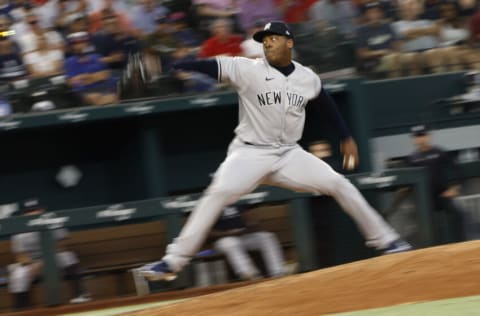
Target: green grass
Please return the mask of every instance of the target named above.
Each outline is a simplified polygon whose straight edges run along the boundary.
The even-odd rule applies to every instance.
[[[341,316],[419,316],[475,316],[480,315],[480,296],[469,296],[471,297],[466,297],[442,300],[419,303],[406,304],[389,307],[352,312],[332,314],[330,315]]]

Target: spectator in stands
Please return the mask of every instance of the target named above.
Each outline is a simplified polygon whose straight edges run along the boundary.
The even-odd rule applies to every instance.
[[[138,41],[127,33],[121,31],[118,19],[116,15],[111,15],[109,16],[104,16],[102,22],[102,28],[100,31],[93,35],[93,43],[96,52],[102,56],[101,61],[107,65],[109,69],[113,71],[118,76],[125,66],[128,58],[131,54],[137,53],[140,49],[140,45]]]
[[[230,20],[226,19],[218,19],[213,22],[211,26],[211,32],[212,36],[203,43],[199,53],[199,58],[207,58],[216,56],[220,55],[237,56],[244,55],[240,45],[244,40],[243,36],[233,33],[233,26]]]
[[[134,1],[132,0],[114,0],[110,2],[112,2],[112,6],[114,10],[122,12],[128,12],[131,8],[130,2]],[[101,10],[104,6],[104,4],[102,0],[87,0],[88,4],[88,12],[91,13]]]
[[[459,10],[459,12],[460,16],[465,17],[467,21],[476,11],[478,2],[475,0],[458,0]]]
[[[289,24],[294,23],[299,23],[304,22],[308,20],[308,12],[310,8],[317,0],[276,0],[276,4],[279,9],[283,14],[283,18],[282,20]]]
[[[74,33],[69,35],[68,39],[72,46],[74,55],[68,58],[66,62],[66,74],[68,82],[73,89],[87,105],[104,105],[118,103],[118,98],[115,89],[116,83],[112,78],[111,73],[106,66],[101,60],[101,56],[95,53],[89,51],[90,42],[88,33],[84,32]]]
[[[435,21],[439,19],[440,19],[440,5],[442,2],[442,0],[424,0],[423,3],[423,8],[420,17],[422,19],[430,20]]]
[[[396,77],[400,76],[400,56],[398,52],[400,44],[396,39],[396,36],[390,24],[385,19],[383,8],[379,2],[371,2],[364,5],[365,19],[366,23],[358,29],[356,37],[357,54],[359,61],[358,66],[361,73],[369,74],[382,75],[386,74],[390,77]]]
[[[13,18],[10,14],[13,7],[12,3],[8,0],[0,0],[0,15],[2,16],[6,16],[11,19],[13,19]]]
[[[37,40],[38,49],[34,51],[29,52],[24,55],[23,59],[29,73],[31,77],[38,78],[49,77],[59,75],[64,72],[64,52],[55,47],[50,47],[50,46],[47,40],[44,36],[40,36]]]
[[[156,20],[157,26],[155,32],[151,33],[145,40],[145,51],[148,55],[156,58],[160,60],[161,67],[165,67],[172,62],[172,53],[180,46],[180,42],[175,38],[174,38],[170,32],[170,26],[166,17],[158,17]],[[162,68],[156,71],[158,72],[162,72]]]
[[[198,33],[188,26],[186,19],[187,17],[184,12],[172,12],[168,17],[170,27],[169,27],[171,34],[177,41],[186,46],[192,48],[200,48],[201,42]]]
[[[68,23],[66,31],[62,35],[67,43],[68,41],[67,39],[69,34],[77,33],[82,32],[88,32],[89,21],[88,16],[82,13],[77,13],[69,16],[67,23]],[[65,56],[68,57],[74,55],[73,49],[73,45],[66,45]],[[91,46],[87,50],[90,52],[94,52],[95,48],[93,44],[89,42]]]
[[[14,30],[17,35],[15,40],[20,44],[19,38],[24,34],[29,33],[31,28],[26,19],[27,15],[35,14],[34,7],[27,1],[14,1],[13,4],[13,8],[10,14],[12,18],[12,24],[11,28]]]
[[[15,0],[11,2],[12,7],[10,13],[9,13],[11,17],[14,21],[20,21],[24,19],[28,13],[33,13],[34,6],[29,2],[31,1],[19,0]]]
[[[132,35],[136,34],[135,33],[135,29],[128,15],[125,11],[120,10],[115,7],[115,0],[103,0],[102,7],[98,10],[90,14],[89,19],[89,32],[93,34],[101,29],[102,20],[104,16],[108,16],[113,15],[117,16],[119,23],[121,31],[126,32]]]
[[[458,4],[449,0],[446,0],[439,5],[441,19],[438,21],[440,26],[440,31],[441,47],[450,48],[451,59],[450,60],[451,64],[449,69],[459,71],[470,67],[472,50],[468,48],[468,42],[470,35],[464,18],[459,15],[460,11],[460,8]]]
[[[266,23],[261,20],[255,22],[253,26],[248,30],[248,36],[240,45],[243,52],[243,56],[250,58],[262,58],[266,55],[264,55],[263,45],[252,38],[253,34],[263,29],[264,24]]]
[[[28,74],[22,60],[20,49],[19,47],[13,39],[13,35],[9,30],[4,28],[9,26],[8,20],[5,16],[0,19],[0,26],[3,26],[0,35],[0,80],[5,81],[11,81],[23,78]]]
[[[248,251],[257,250],[261,252],[269,277],[280,277],[285,275],[285,261],[280,244],[275,234],[265,231],[258,230],[257,225],[251,221],[247,221],[246,216],[246,210],[236,206],[226,207],[213,229],[210,236],[215,239],[214,246],[215,250],[224,254],[236,275],[243,280],[254,280],[260,278],[261,274],[248,253]]]
[[[69,16],[66,22],[67,22],[67,29],[65,33],[64,32],[65,37],[72,33],[83,32],[88,32],[89,26],[89,21],[88,16],[82,13],[76,13],[78,14],[73,14]]]
[[[282,16],[282,13],[276,5],[274,0],[238,0],[238,5],[239,11],[238,16],[238,20],[240,28],[245,32],[246,32],[252,28],[258,20],[269,21],[280,20]]]
[[[9,275],[8,279],[9,281],[8,287],[9,291],[14,297],[15,308],[19,309],[28,308],[31,304],[31,285],[40,275],[43,267],[40,238],[39,232],[28,232],[11,236],[11,249],[15,257],[15,263],[8,265]],[[72,303],[83,303],[91,300],[89,295],[85,288],[80,275],[79,261],[75,253],[65,248],[65,241],[68,237],[68,230],[61,228],[52,230],[52,234],[57,242],[56,257],[57,264],[63,271],[65,277],[71,280],[74,294],[74,298],[69,301]],[[22,209],[22,214],[25,216],[39,215],[45,213],[46,209],[40,205],[37,199],[29,199],[23,202]]]
[[[397,12],[396,3],[389,0],[361,0],[357,1],[353,1],[356,9],[359,13],[359,15],[356,19],[358,26],[368,22],[365,19],[365,12],[368,7],[368,4],[373,3],[379,3],[382,9],[385,18],[388,22],[392,22],[397,19]]]
[[[480,70],[480,54],[477,52],[480,48],[480,10],[478,10],[471,18],[469,22],[469,29],[470,33],[469,44],[470,52],[469,57],[469,61],[473,69]]]
[[[153,0],[138,0],[138,4],[132,9],[132,17],[133,23],[140,37],[144,37],[154,32],[157,25],[155,20],[159,17],[164,17],[168,16],[169,12],[168,8],[158,3]]]
[[[440,48],[441,41],[439,24],[433,21],[422,19],[419,18],[421,13],[421,3],[417,0],[403,0],[399,4],[401,20],[393,22],[392,26],[397,36],[402,42],[402,49],[404,53],[410,53],[402,55],[402,66],[409,68],[412,75],[417,75],[423,73],[424,67],[428,67],[430,71],[436,73],[446,71],[446,65],[451,64],[452,55],[449,50],[445,50]]]
[[[201,32],[202,36],[206,38],[210,33],[210,26],[215,20],[220,19],[227,19],[231,21],[233,28],[237,21],[237,16],[239,12],[237,4],[235,0],[192,0],[193,9],[196,23],[196,29]]]
[[[69,25],[72,19],[76,16],[83,16],[87,14],[87,6],[88,4],[86,0],[51,0],[42,7],[44,19],[48,21],[43,23],[49,23],[51,27],[55,28],[58,32],[66,36],[68,32]]]
[[[311,21],[315,21],[317,23],[323,23],[327,27],[334,27],[338,33],[348,38],[352,38],[356,31],[355,21],[354,20],[358,14],[358,13],[350,0],[319,0],[309,8],[309,17]]]
[[[50,47],[64,51],[65,49],[65,44],[64,40],[61,35],[57,32],[53,30],[48,30],[44,29],[40,26],[38,16],[33,13],[29,13],[25,18],[30,27],[30,31],[20,36],[19,41],[23,54],[33,51],[38,49],[38,38],[42,36],[46,39]]]

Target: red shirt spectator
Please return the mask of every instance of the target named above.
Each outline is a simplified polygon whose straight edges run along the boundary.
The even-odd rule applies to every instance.
[[[470,32],[472,40],[474,44],[478,44],[479,41],[480,43],[480,11],[475,14],[472,17],[470,21]]]
[[[244,40],[242,36],[238,35],[231,35],[228,39],[222,40],[216,37],[212,37],[204,42],[199,53],[199,57],[203,58],[212,57],[219,55],[223,55],[238,56],[242,55],[243,53],[242,49],[240,45]]]
[[[311,5],[318,1],[316,0],[276,0],[277,7],[283,12],[283,20],[287,23],[295,23],[302,22],[307,20],[307,12]]]
[[[232,27],[231,22],[227,19],[218,19],[212,24],[211,29],[212,36],[203,43],[198,55],[200,58],[204,58],[213,57],[219,55],[241,56],[243,53],[241,46],[241,44],[244,40],[243,36],[238,35],[232,33]]]
[[[116,16],[120,27],[122,31],[129,32],[130,34],[134,33],[134,28],[132,23],[127,14],[124,12],[119,11],[114,8],[114,1],[110,0],[111,1],[104,0],[104,3],[102,9],[91,13],[89,17],[89,32],[94,33],[98,31],[102,28],[102,20],[104,16],[112,15]]]

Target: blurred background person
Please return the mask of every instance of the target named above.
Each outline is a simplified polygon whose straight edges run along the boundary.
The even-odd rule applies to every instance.
[[[156,28],[154,32],[147,36],[147,37],[144,41],[144,50],[147,55],[151,61],[158,60],[158,68],[156,72],[160,73],[164,72],[164,68],[173,62],[172,53],[180,46],[180,42],[171,34],[171,27],[167,17],[160,16],[156,18]]]
[[[192,49],[199,49],[202,42],[198,33],[188,25],[187,20],[187,16],[185,12],[172,12],[168,17],[170,34],[179,42],[188,47]]]
[[[37,44],[38,46],[37,50],[26,53],[23,57],[24,62],[31,77],[36,78],[41,78],[54,76],[59,75],[64,73],[64,52],[55,47],[51,47],[48,41],[44,36],[40,36],[37,40]]]
[[[356,37],[356,46],[358,61],[358,65],[360,73],[367,75],[395,77],[399,77],[401,74],[399,54],[400,42],[397,40],[396,35],[389,22],[385,18],[383,8],[379,2],[371,2],[364,5],[365,23],[358,29]]]
[[[308,12],[310,21],[313,21],[318,24],[323,24],[325,28],[335,27],[337,33],[342,35],[347,38],[352,38],[355,34],[356,30],[355,19],[359,14],[353,4],[350,0],[319,0],[310,7]]]
[[[84,17],[87,13],[88,4],[86,0],[51,0],[42,7],[43,15],[43,19],[49,21],[45,23],[49,23],[51,28],[53,28],[62,34],[68,33],[69,24],[74,17],[75,16],[83,15]]]
[[[153,0],[137,0],[137,4],[132,8],[131,15],[134,26],[136,30],[137,35],[142,38],[154,32],[157,25],[155,20],[159,17],[167,17],[170,12],[168,8],[161,4],[157,1]]]
[[[281,13],[279,9],[276,5],[274,0],[237,0],[238,12],[238,22],[240,29],[244,32],[248,32],[255,24],[258,20],[269,21],[281,20]]]
[[[199,58],[207,58],[220,55],[235,56],[242,56],[243,52],[240,44],[244,41],[244,37],[241,35],[233,33],[233,26],[231,21],[227,19],[218,19],[213,22],[210,27],[211,35],[202,45],[198,54]]]
[[[2,26],[0,36],[0,80],[8,82],[27,77],[27,71],[25,67],[23,62],[20,48],[17,44],[13,39],[13,32],[8,28],[9,24],[7,17],[0,17],[0,25]]]
[[[15,257],[15,263],[8,265],[9,275],[8,291],[13,295],[15,308],[20,309],[26,308],[31,306],[31,286],[33,282],[41,276],[43,264],[42,259],[40,234],[37,232],[28,232],[11,236],[11,250]],[[72,283],[72,292],[74,296],[69,303],[82,303],[90,301],[91,299],[83,283],[80,273],[79,261],[75,253],[65,248],[65,241],[68,237],[68,230],[61,228],[52,231],[53,237],[57,243],[56,258],[57,265],[61,268],[66,278],[70,279]],[[39,215],[45,213],[47,209],[40,205],[37,199],[28,199],[23,202],[22,209],[22,216],[28,216]]]
[[[29,52],[34,51],[38,49],[38,38],[43,37],[48,43],[50,48],[65,51],[65,41],[59,33],[55,31],[42,28],[39,22],[38,16],[34,13],[30,13],[25,17],[25,21],[28,23],[30,30],[19,37],[19,42],[22,50],[22,54],[25,54]]]
[[[440,38],[441,42],[440,44],[448,53],[450,55],[448,69],[454,71],[459,71],[471,68],[471,62],[470,57],[471,51],[468,47],[468,41],[470,37],[470,34],[466,24],[466,19],[460,16],[460,8],[457,2],[450,0],[445,0],[439,4],[439,12],[440,18],[438,21],[440,28]]]
[[[102,3],[101,7],[97,10],[93,11],[89,16],[89,32],[93,34],[101,29],[101,26],[104,15],[105,16],[115,15],[117,17],[120,27],[120,31],[127,32],[133,36],[135,33],[135,29],[130,18],[128,14],[128,10],[120,9],[119,10],[119,6],[116,6],[117,1],[111,0],[104,0],[102,1],[98,0],[97,3],[101,2]]]
[[[127,62],[129,56],[140,51],[140,44],[137,39],[122,31],[120,27],[118,19],[116,15],[103,16],[101,30],[95,33],[92,37],[92,43],[96,52],[102,56],[101,60],[112,72],[115,77],[119,77]]]
[[[108,69],[106,64],[102,62],[102,57],[96,53],[92,53],[89,49],[90,41],[88,33],[84,32],[74,33],[69,35],[68,39],[71,44],[74,55],[68,58],[66,62],[66,74],[68,82],[74,91],[86,105],[101,105],[114,104],[118,102],[118,98],[116,92],[116,83]]]
[[[88,32],[89,25],[89,21],[88,16],[82,13],[78,13],[70,15],[69,16],[67,21],[66,29],[63,35],[66,37],[70,34],[72,33],[83,32]]]
[[[288,23],[299,23],[304,22],[308,20],[308,12],[310,8],[313,4],[317,2],[317,0],[276,0],[277,7],[278,7],[280,12],[282,12],[282,20]]]
[[[40,21],[40,25],[44,28],[51,29],[55,29],[60,32],[61,32],[60,28],[65,24],[65,19],[68,19],[69,14],[82,13],[86,14],[88,4],[86,0],[48,0],[42,5],[35,5],[35,13],[37,14]]]
[[[111,0],[112,4],[112,6],[115,10],[123,12],[128,12],[131,8],[131,3],[135,0]],[[89,13],[91,13],[100,10],[104,7],[103,1],[101,0],[87,0],[88,4],[88,9]]]
[[[236,276],[243,280],[253,280],[261,278],[262,274],[253,261],[248,251],[256,250],[260,251],[268,273],[268,277],[281,277],[285,275],[285,261],[280,244],[276,235],[270,232],[257,230],[256,225],[253,221],[249,221],[246,216],[246,209],[236,206],[229,206],[223,210],[221,217],[214,226],[209,236],[214,240],[214,246],[215,250],[225,255]]]
[[[402,42],[402,52],[407,54],[403,54],[401,59],[403,67],[408,68],[411,75],[420,75],[426,71],[436,73],[447,71],[447,65],[451,64],[452,54],[450,49],[441,49],[440,27],[437,22],[421,18],[422,8],[422,3],[418,0],[403,0],[399,2],[400,16],[400,20],[392,23],[392,26],[397,36]]]
[[[466,228],[469,224],[464,211],[457,206],[454,200],[460,193],[461,186],[458,182],[449,180],[449,174],[453,175],[458,174],[458,169],[451,156],[446,150],[432,143],[431,134],[426,125],[419,125],[411,128],[411,136],[415,149],[412,153],[408,155],[405,161],[406,165],[412,167],[422,167],[426,168],[427,175],[431,190],[431,199],[434,212],[445,212],[451,231],[451,239],[446,242],[460,242],[466,240]],[[390,208],[390,212],[395,211],[403,200],[410,193],[410,188],[404,188],[398,191]]]
[[[237,16],[239,12],[238,6],[235,0],[192,0],[192,6],[191,10],[193,10],[195,18],[194,20],[195,24],[194,26],[200,33],[203,38],[207,38],[210,33],[210,27],[213,22],[218,19],[227,19],[231,21],[232,26],[235,30],[237,21]]]

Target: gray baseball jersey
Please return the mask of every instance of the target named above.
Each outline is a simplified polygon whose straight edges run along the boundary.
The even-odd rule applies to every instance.
[[[37,259],[41,258],[40,232],[26,232],[28,233],[23,233],[12,236],[11,241],[11,248],[12,252],[16,254],[21,253],[28,253],[33,259]],[[65,239],[68,235],[68,230],[61,228],[63,229],[57,229],[52,231],[55,240],[60,240]]]
[[[250,59],[242,57],[217,57],[219,68],[219,81],[228,82],[237,89],[239,97],[239,123],[235,131],[236,135],[243,141],[259,145],[293,145],[301,138],[305,120],[305,107],[308,101],[318,96],[322,87],[320,79],[312,70],[294,61],[295,69],[289,76],[285,76],[267,63],[266,59]]]

